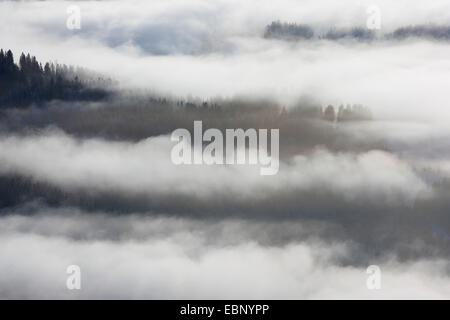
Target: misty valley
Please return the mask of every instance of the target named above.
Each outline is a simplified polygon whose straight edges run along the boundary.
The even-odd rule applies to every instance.
[[[431,6],[422,1],[367,3],[321,1],[191,1],[129,1],[0,1],[0,299],[194,299],[198,302],[181,302],[170,315],[215,318],[227,311],[230,316],[277,312],[270,303],[202,303],[202,299],[290,300],[303,299],[448,299],[450,295],[450,129],[449,80],[450,34],[448,1],[436,0]]]

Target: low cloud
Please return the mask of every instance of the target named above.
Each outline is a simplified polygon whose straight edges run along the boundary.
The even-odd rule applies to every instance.
[[[67,190],[88,188],[93,191],[117,190],[126,193],[163,194],[177,194],[203,198],[219,196],[225,189],[229,195],[244,199],[258,199],[272,193],[278,193],[285,189],[301,191],[319,189],[339,194],[343,197],[358,198],[365,195],[383,199],[388,202],[400,202],[412,201],[417,193],[425,191],[427,187],[415,173],[409,165],[390,153],[375,150],[359,154],[347,153],[333,153],[319,149],[307,155],[299,155],[282,164],[278,174],[270,177],[259,176],[259,165],[187,165],[175,166],[170,159],[171,148],[175,145],[167,136],[150,138],[136,143],[118,142],[110,142],[98,139],[76,139],[61,133],[50,133],[42,135],[20,137],[14,136],[4,136],[0,138],[0,173],[5,174],[17,174],[26,176],[36,180],[50,183]]]
[[[393,257],[386,257],[370,263],[380,265],[382,273],[381,290],[368,290],[366,286],[367,275],[365,271],[368,265],[354,265],[342,263],[350,255],[355,254],[351,245],[343,243],[328,244],[318,240],[299,241],[277,246],[261,245],[249,239],[244,225],[225,221],[218,225],[186,220],[171,220],[129,216],[104,219],[101,215],[88,215],[68,209],[66,216],[63,209],[55,214],[42,211],[40,216],[31,218],[12,215],[0,218],[1,222],[0,250],[2,254],[0,265],[0,298],[116,299],[120,298],[217,299],[241,298],[250,299],[307,299],[364,298],[368,299],[391,298],[406,298],[445,299],[449,295],[448,262],[439,259],[400,263]],[[80,265],[82,279],[80,291],[69,291],[66,287],[66,267],[73,264]],[[216,234],[213,242],[207,237]],[[107,234],[115,234],[112,239]]]
[[[334,27],[341,28],[364,27],[367,18],[366,7],[375,3],[368,3],[317,1],[296,2],[287,0],[274,5],[270,2],[248,2],[244,5],[239,1],[196,1],[188,5],[184,1],[118,2],[113,1],[95,2],[75,2],[82,8],[82,29],[74,32],[66,28],[66,8],[70,3],[64,1],[1,3],[0,35],[4,46],[18,52],[30,52],[42,60],[57,60],[69,64],[81,65],[114,76],[125,87],[151,88],[159,92],[184,96],[191,95],[205,98],[243,94],[258,96],[270,95],[283,104],[292,105],[300,95],[309,94],[319,97],[323,104],[362,103],[371,107],[376,117],[399,116],[420,119],[443,120],[450,109],[448,102],[446,59],[449,49],[447,44],[424,40],[368,44],[325,41],[292,44],[281,41],[263,39],[264,27],[272,21],[278,20],[308,24],[325,32]],[[382,17],[382,33],[389,33],[400,27],[432,23],[445,25],[448,20],[448,3],[444,1],[433,2],[426,11],[419,1],[392,4],[385,1],[377,1]]]
[[[449,2],[445,0],[434,1],[424,8],[423,1],[312,1],[224,1],[128,1],[0,1],[0,36],[3,48],[12,49],[17,60],[22,51],[37,56],[37,60],[79,65],[119,79],[120,87],[110,98],[98,103],[52,101],[44,106],[0,110],[0,298],[56,298],[69,299],[126,298],[281,299],[354,298],[365,299],[427,298],[446,299],[450,294],[449,238],[450,172],[448,68],[450,48],[447,42],[448,28],[427,25],[447,26],[450,18]],[[191,128],[194,120],[201,120],[208,128],[280,128],[280,168],[277,176],[260,176],[258,165],[173,166],[170,157],[172,145],[169,135],[175,128]],[[344,31],[342,39],[310,39],[298,42],[264,38],[265,26],[273,21],[291,22],[309,26],[320,35],[332,30],[365,29],[368,5],[380,6],[382,29],[375,32],[380,41],[356,41]],[[324,121],[322,113],[312,117],[306,113],[331,105],[336,107],[350,103],[367,105],[375,117],[370,121]],[[66,290],[66,267],[74,263],[82,267],[82,291]],[[382,270],[382,290],[366,289],[366,267],[376,263]],[[67,7],[73,4],[81,6],[81,30],[66,29]],[[381,40],[380,34],[395,36]]]

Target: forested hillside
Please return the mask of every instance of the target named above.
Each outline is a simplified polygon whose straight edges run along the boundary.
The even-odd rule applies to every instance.
[[[13,54],[11,50],[5,52],[2,48],[0,51],[0,107],[24,107],[28,106],[32,103],[38,105],[45,102],[57,99],[65,101],[88,100],[92,101],[104,99],[108,94],[108,89],[113,83],[111,79],[105,79],[83,69],[70,66],[47,62],[43,65],[33,56],[21,54],[18,65],[15,63]]]

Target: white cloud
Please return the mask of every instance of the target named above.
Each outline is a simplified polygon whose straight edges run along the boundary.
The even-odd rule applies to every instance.
[[[317,40],[296,43],[261,39],[264,26],[275,19],[310,24],[319,30],[365,25],[365,6],[376,3],[382,10],[382,32],[388,32],[400,26],[432,23],[445,24],[450,20],[449,2],[441,0],[423,6],[423,1],[300,1],[173,1],[157,0],[153,1],[77,1],[82,10],[82,30],[74,32],[66,29],[66,1],[0,2],[0,37],[5,48],[11,48],[17,56],[22,51],[29,52],[40,59],[78,65],[113,75],[126,87],[144,87],[175,94],[207,97],[241,95],[274,96],[282,104],[292,104],[302,94],[317,96],[323,104],[362,103],[371,107],[377,117],[434,120],[426,124],[364,123],[364,135],[386,138],[397,154],[376,150],[361,152],[331,152],[320,148],[282,163],[278,175],[261,178],[258,166],[175,167],[170,160],[171,144],[167,136],[154,137],[134,143],[74,138],[58,131],[18,136],[5,134],[0,135],[0,175],[16,174],[51,184],[64,190],[111,191],[155,197],[159,195],[186,195],[191,199],[223,200],[223,194],[230,199],[248,201],[255,211],[261,209],[256,201],[289,192],[332,191],[347,200],[370,199],[379,202],[382,207],[401,208],[429,188],[412,166],[434,165],[450,172],[450,166],[443,156],[450,112],[448,85],[450,48],[447,43],[418,40],[404,42],[382,41],[373,44]],[[2,210],[0,218],[0,298],[356,298],[449,298],[449,261],[422,258],[417,252],[429,245],[430,230],[417,228],[422,219],[416,216],[396,230],[404,235],[390,234],[385,225],[394,219],[363,227],[383,230],[383,256],[371,262],[382,268],[382,290],[367,291],[365,268],[359,247],[376,242],[370,230],[346,221],[354,212],[310,223],[305,220],[264,222],[226,219],[219,221],[149,217],[154,214],[114,216],[107,213],[86,213],[68,208],[47,209],[31,208],[31,212],[16,210]],[[66,266],[77,263],[82,269],[82,291],[70,292],[65,288]],[[386,218],[391,212],[377,212],[375,207],[360,224]],[[404,262],[400,257],[409,245],[416,259]],[[424,237],[406,244],[402,241],[416,230]],[[322,228],[331,228],[330,234],[320,239]],[[439,212],[426,216],[440,221]],[[344,242],[345,235],[359,243]],[[446,251],[438,246],[436,252],[444,256]]]
[[[155,195],[183,194],[203,198],[220,195],[227,189],[227,194],[243,199],[248,197],[253,199],[262,198],[269,194],[276,194],[287,190],[300,192],[313,189],[336,192],[346,198],[355,199],[365,195],[376,198],[381,197],[389,203],[412,201],[418,192],[426,191],[428,187],[415,174],[409,165],[390,153],[375,150],[360,154],[348,153],[339,153],[335,154],[319,149],[308,155],[295,156],[289,163],[281,163],[279,173],[274,176],[259,176],[259,165],[173,165],[170,159],[171,148],[175,144],[166,136],[150,138],[137,143],[119,142],[110,142],[98,139],[78,140],[61,133],[51,132],[43,135],[22,137],[10,136],[0,137],[0,172],[4,174],[9,173],[17,173],[41,181],[48,182],[67,190],[82,189],[98,190],[102,191],[117,190],[127,193]]]
[[[442,260],[421,260],[413,262],[399,262],[392,258],[385,257],[376,261],[382,270],[381,290],[368,290],[366,286],[366,265],[344,265],[338,262],[352,254],[351,246],[344,243],[326,244],[319,241],[294,242],[279,246],[264,246],[251,240],[231,241],[246,233],[245,223],[224,238],[222,233],[232,222],[206,224],[184,220],[158,219],[141,217],[102,217],[103,224],[99,224],[95,214],[84,215],[74,212],[61,216],[61,211],[56,210],[51,214],[28,217],[9,216],[0,218],[2,233],[0,237],[0,250],[2,257],[0,264],[0,298],[61,298],[65,299],[100,298],[239,299],[337,299],[402,299],[407,298],[444,299],[449,296],[450,281],[445,271],[449,263]],[[67,266],[73,264],[81,266],[81,291],[68,291],[65,286]],[[128,237],[118,241],[102,237],[109,227],[113,233],[125,229]],[[218,238],[213,244],[206,236],[209,232],[216,234]],[[65,226],[77,231],[77,240],[72,237]],[[136,234],[147,236],[142,238]]]
[[[260,39],[264,26],[273,20],[294,21],[329,28],[333,26],[365,26],[365,7],[371,3],[349,1],[337,3],[333,1],[285,1],[270,1],[214,1],[200,1],[190,2],[178,1],[76,2],[82,7],[83,25],[81,31],[73,32],[65,28],[67,2],[12,3],[0,2],[0,33],[2,45],[14,49],[16,53],[28,51],[44,60],[58,60],[65,63],[80,65],[113,75],[126,87],[133,86],[151,88],[161,92],[185,96],[190,94],[201,97],[228,96],[239,94],[272,95],[285,104],[290,104],[303,94],[318,95],[323,104],[362,103],[370,106],[378,117],[395,116],[438,119],[444,121],[450,109],[447,85],[449,79],[448,66],[449,46],[445,43],[422,41],[396,43],[392,42],[371,44],[335,43],[324,41],[301,42],[297,45]],[[383,32],[401,26],[433,23],[446,25],[449,18],[448,1],[436,1],[424,8],[421,1],[396,2],[376,1],[382,10]],[[191,51],[204,54],[190,56]],[[166,54],[156,56],[152,53]]]

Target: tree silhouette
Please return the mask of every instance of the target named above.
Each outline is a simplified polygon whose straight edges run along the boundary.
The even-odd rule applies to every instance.
[[[331,105],[330,105],[325,109],[324,114],[324,119],[328,121],[334,122],[335,118],[335,111],[333,106]]]
[[[113,82],[109,79],[104,79],[85,70],[47,62],[44,67],[37,60],[35,56],[21,54],[18,65],[14,63],[13,53],[9,50],[5,53],[2,48],[0,51],[0,107],[25,107],[33,103],[39,105],[45,102],[56,99],[65,101],[82,100],[99,100],[105,98],[109,93],[108,89]]]

